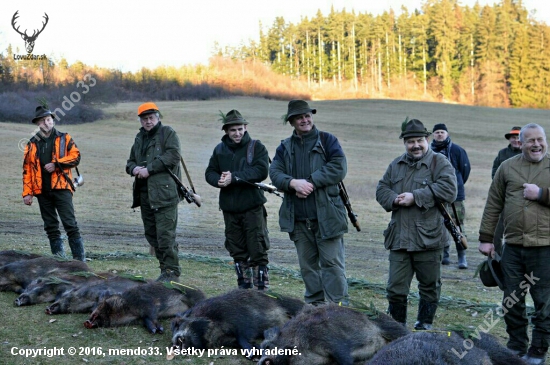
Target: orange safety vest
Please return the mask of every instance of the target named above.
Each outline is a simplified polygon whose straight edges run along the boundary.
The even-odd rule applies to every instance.
[[[74,191],[63,173],[63,171],[72,182],[72,177],[71,168],[78,166],[81,156],[78,148],[68,133],[64,133],[54,130],[56,136],[52,156],[52,162],[56,163],[56,169],[51,175],[51,185],[52,189],[68,189]],[[35,134],[27,144],[25,148],[23,164],[23,197],[30,195],[34,196],[42,193],[42,174],[39,154],[38,141],[42,138]],[[61,170],[56,162],[58,162],[63,170]]]

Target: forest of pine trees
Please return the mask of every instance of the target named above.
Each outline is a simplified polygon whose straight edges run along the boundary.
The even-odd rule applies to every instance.
[[[73,122],[87,122],[102,116],[96,104],[150,100],[196,100],[243,95],[289,100],[293,98],[312,99],[384,98],[437,101],[496,107],[550,108],[550,26],[533,19],[520,0],[503,0],[492,6],[460,6],[457,0],[425,0],[422,8],[411,11],[402,7],[399,17],[392,9],[378,16],[341,10],[324,15],[319,11],[310,19],[305,17],[297,24],[288,23],[279,16],[269,28],[260,27],[259,40],[235,47],[219,47],[207,65],[160,66],[152,70],[146,68],[133,72],[89,66],[79,62],[69,65],[65,59],[29,60],[14,60],[12,46],[0,54],[0,120],[26,122],[37,100],[47,100],[54,109],[80,87],[93,78],[95,82],[89,94],[80,93],[81,98],[67,119]]]

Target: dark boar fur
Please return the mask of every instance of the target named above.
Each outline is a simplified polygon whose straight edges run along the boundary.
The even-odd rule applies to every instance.
[[[51,315],[57,314],[78,313],[91,313],[97,305],[101,298],[115,294],[119,294],[136,286],[146,283],[146,281],[133,278],[129,278],[116,276],[99,282],[92,283],[88,283],[77,288],[68,291],[64,293],[50,305],[46,308],[45,313]]]
[[[288,350],[295,349],[300,354],[295,356],[289,354],[263,355],[258,364],[265,365],[307,365],[311,364],[322,365],[335,364],[346,365],[359,364],[370,358],[381,348],[390,342],[409,333],[404,326],[383,313],[379,313],[369,316],[355,309],[332,305],[317,307],[308,307],[288,322],[280,329],[275,327],[265,331],[265,339],[261,346],[262,350]]]
[[[463,338],[472,340],[475,347],[484,350],[489,356],[493,365],[524,365],[528,364],[500,343],[497,338],[490,334],[478,330],[473,333],[467,333],[464,331],[457,331],[457,334]],[[463,345],[462,350],[466,350]]]
[[[300,300],[280,295],[267,293],[255,290],[237,289],[221,295],[204,300],[189,310],[177,316],[172,322],[172,345],[176,348],[184,349],[193,347],[201,349],[218,348],[222,346],[241,348],[251,350],[253,341],[262,339],[264,331],[270,327],[282,325],[303,308],[304,303]]]
[[[5,251],[0,251],[0,267],[1,267],[9,263],[41,257],[41,255],[31,253],[22,251],[12,250],[3,250]]]
[[[492,336],[488,336],[477,342],[481,347],[476,346],[472,347],[470,343],[464,344],[465,340],[454,332],[445,332],[416,332],[399,339],[382,348],[366,365],[384,365],[388,364],[397,365],[490,365],[501,364],[518,365],[525,364],[521,359],[505,349],[500,345],[496,346],[495,340]],[[498,348],[504,351],[502,355],[497,354]]]
[[[162,333],[165,331],[157,319],[171,317],[190,308],[205,297],[202,291],[177,283],[171,284],[158,282],[154,282],[132,288],[122,293],[109,296],[100,301],[98,305],[84,324],[86,328],[122,326],[141,320],[150,333]]]
[[[35,280],[28,285],[15,301],[15,306],[23,306],[51,302],[60,297],[63,293],[86,284],[91,284],[103,281],[114,275],[110,273],[101,273],[95,274],[91,272],[85,272],[81,273],[64,273],[60,275],[41,278]]]
[[[79,271],[89,271],[88,266],[83,261],[68,260],[52,257],[40,257],[32,259],[13,262],[0,267],[0,291],[13,291],[20,294],[32,281],[42,277],[59,275],[65,273]]]

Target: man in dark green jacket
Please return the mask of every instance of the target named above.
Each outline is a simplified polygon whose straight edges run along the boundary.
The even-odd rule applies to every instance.
[[[305,284],[305,302],[315,305],[323,304],[328,301],[345,305],[349,302],[347,281],[345,273],[345,253],[343,236],[348,230],[345,206],[339,195],[338,183],[345,178],[347,171],[347,161],[343,149],[334,135],[317,129],[314,124],[312,115],[317,111],[309,107],[308,103],[302,100],[291,100],[288,105],[287,113],[284,118],[285,122],[289,121],[294,130],[290,137],[282,141],[277,150],[269,171],[273,185],[284,192],[284,199],[279,211],[279,224],[282,232],[288,232],[290,238],[296,246],[301,274]]]
[[[377,202],[388,212],[392,213],[390,223],[384,233],[384,245],[389,251],[389,277],[386,291],[389,304],[388,312],[397,321],[405,324],[407,315],[407,300],[412,279],[416,274],[420,299],[415,330],[427,330],[431,329],[440,296],[441,286],[441,259],[443,250],[449,239],[449,235],[443,221],[443,217],[436,205],[437,201],[444,204],[455,201],[458,189],[454,168],[445,156],[430,149],[428,137],[431,133],[427,131],[422,122],[415,118],[402,125],[402,132],[400,136],[404,141],[406,152],[392,161],[378,185],[376,191]]]
[[[144,225],[146,239],[153,248],[160,265],[161,274],[156,281],[177,281],[181,271],[179,264],[178,251],[176,240],[176,231],[178,215],[178,204],[181,200],[178,194],[176,183],[167,170],[168,168],[181,180],[180,164],[181,152],[179,139],[172,127],[161,125],[159,108],[153,103],[149,102],[138,106],[138,116],[142,126],[134,141],[126,167],[126,172],[135,177],[134,186],[134,199],[132,208],[141,206],[141,215]]]
[[[265,147],[259,140],[252,140],[247,130],[248,123],[237,110],[232,110],[225,115],[222,114],[223,129],[226,133],[214,150],[205,173],[205,179],[212,186],[220,189],[219,200],[220,209],[223,213],[225,225],[225,246],[234,261],[238,284],[240,288],[248,289],[254,287],[259,290],[269,289],[268,268],[268,257],[269,241],[267,227],[267,213],[264,206],[266,199],[263,191],[253,184],[262,181],[268,176],[269,157]]]

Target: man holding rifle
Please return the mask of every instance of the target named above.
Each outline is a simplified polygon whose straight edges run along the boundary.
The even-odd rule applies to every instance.
[[[181,200],[176,183],[167,170],[169,169],[181,180],[180,164],[181,154],[179,138],[176,133],[171,127],[162,125],[160,118],[160,112],[155,103],[148,102],[138,106],[138,115],[141,125],[140,131],[136,136],[126,166],[126,172],[135,178],[133,189],[133,201],[132,208],[141,206],[141,215],[147,241],[153,247],[160,266],[161,273],[157,280],[165,282],[177,281],[181,272],[178,255],[178,247],[176,241],[176,231],[178,215],[178,204]]]
[[[265,147],[260,141],[251,139],[247,129],[248,123],[237,110],[231,110],[225,115],[221,113],[222,128],[225,134],[214,150],[205,173],[205,179],[212,186],[220,189],[219,198],[219,206],[223,213],[225,225],[225,246],[234,261],[238,287],[244,289],[255,288],[260,290],[269,289],[268,264],[268,258],[269,240],[267,228],[267,213],[264,205],[267,201],[262,190],[255,185],[267,178],[269,162],[268,152]]]
[[[349,302],[347,281],[345,273],[345,253],[343,236],[348,230],[345,206],[339,193],[339,184],[347,174],[347,164],[346,157],[336,137],[329,133],[320,131],[314,126],[312,114],[316,114],[316,109],[310,108],[307,102],[300,100],[291,100],[288,105],[287,113],[283,118],[285,123],[289,121],[294,130],[291,136],[283,141],[276,150],[276,154],[270,167],[270,175],[273,185],[284,192],[284,198],[279,213],[279,222],[282,232],[288,232],[296,247],[302,277],[305,284],[305,301],[316,306],[328,301],[345,305]]]
[[[389,304],[388,312],[397,321],[405,325],[407,316],[407,300],[413,275],[416,275],[420,297],[417,320],[414,326],[416,330],[427,330],[431,329],[440,296],[441,286],[441,259],[443,250],[449,239],[449,234],[444,225],[444,218],[437,206],[437,202],[450,203],[456,199],[457,185],[454,169],[450,162],[441,154],[433,152],[429,146],[428,137],[431,133],[426,129],[421,121],[414,119],[403,122],[400,138],[404,139],[405,153],[393,160],[378,184],[376,191],[376,199],[385,210],[392,213],[390,223],[384,233],[384,245],[389,251],[389,276],[386,290]]]

